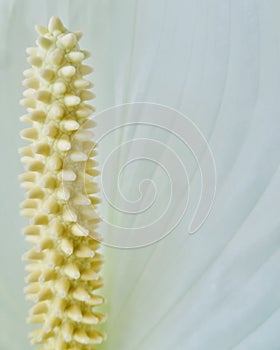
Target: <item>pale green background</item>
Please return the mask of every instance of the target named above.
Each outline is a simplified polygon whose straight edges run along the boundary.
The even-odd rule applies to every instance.
[[[276,0],[239,0],[111,1],[88,0],[76,1],[0,0],[0,42],[1,126],[0,130],[1,177],[0,310],[0,350],[30,350],[26,336],[28,329],[24,322],[28,307],[22,292],[24,272],[21,256],[26,247],[20,231],[25,222],[19,215],[19,203],[24,196],[16,176],[23,170],[16,150],[21,144],[18,134],[21,128],[19,117],[25,111],[18,104],[23,89],[21,85],[22,71],[28,66],[25,60],[25,48],[33,45],[36,37],[34,24],[46,24],[50,15],[60,15],[67,27],[85,32],[81,45],[93,53],[95,91],[98,97],[95,103],[98,111],[119,103],[135,101],[145,101],[161,103],[177,109],[192,118],[207,137],[215,154],[218,174],[217,200],[212,214],[200,234],[192,238],[185,236],[185,223],[180,224],[176,234],[157,246],[131,252],[107,249],[107,278],[106,291],[110,306],[109,337],[106,349],[115,350],[186,350],[252,350],[277,350],[280,346],[279,322],[280,318],[279,191],[280,63],[280,3]]]

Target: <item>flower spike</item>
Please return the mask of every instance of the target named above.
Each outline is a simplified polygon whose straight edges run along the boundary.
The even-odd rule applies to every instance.
[[[95,168],[96,163],[92,158],[96,153],[89,129],[95,124],[87,121],[94,108],[84,102],[95,97],[88,89],[93,85],[82,77],[93,70],[81,62],[89,56],[87,51],[80,50],[78,42],[82,35],[80,32],[71,33],[64,26],[59,18],[52,16],[47,27],[36,26],[38,34],[37,47],[27,49],[28,61],[33,67],[25,71],[25,79],[22,84],[27,88],[20,103],[27,108],[27,113],[20,119],[30,126],[21,131],[21,137],[30,143],[20,150],[25,171],[20,177],[23,187],[27,190],[26,197],[21,206],[23,215],[29,218],[29,225],[22,231],[33,247],[22,257],[30,263],[25,267],[29,274],[26,279],[28,284],[25,290],[27,298],[35,303],[29,312],[28,323],[42,325],[31,333],[31,343],[40,344],[44,350],[72,349],[81,350],[92,350],[96,344],[101,343],[106,336],[96,327],[105,320],[105,316],[96,311],[96,307],[103,303],[104,299],[96,293],[96,289],[102,287],[103,282],[100,272],[103,261],[102,256],[98,251],[100,244],[95,231],[99,221],[96,211],[98,187],[91,177],[99,174]]]

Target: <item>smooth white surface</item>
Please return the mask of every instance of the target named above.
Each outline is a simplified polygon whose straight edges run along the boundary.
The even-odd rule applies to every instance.
[[[22,292],[24,271],[20,256],[27,249],[19,230],[25,221],[19,217],[18,204],[23,196],[16,177],[22,170],[16,148],[21,145],[18,134],[21,127],[18,117],[25,112],[18,104],[22,91],[22,71],[29,66],[25,61],[25,48],[32,45],[36,37],[34,24],[46,24],[51,15],[59,15],[70,29],[83,31],[82,45],[94,54],[91,62],[96,70],[92,76],[95,86],[97,112],[123,102],[144,101],[164,104],[182,111],[197,124],[208,139],[215,155],[218,176],[217,195],[213,211],[199,233],[189,237],[185,231],[187,220],[182,222],[174,233],[156,245],[133,251],[106,249],[107,261],[106,269],[107,283],[105,290],[109,303],[108,340],[103,349],[113,350],[186,350],[249,350],[279,349],[280,335],[278,330],[280,301],[279,288],[280,256],[279,251],[279,164],[280,60],[279,43],[280,27],[279,16],[280,6],[277,0],[245,0],[130,1],[97,1],[92,0],[72,1],[0,0],[0,36],[1,126],[1,178],[0,331],[0,349],[30,349],[26,336],[27,328],[24,322],[28,307]]]

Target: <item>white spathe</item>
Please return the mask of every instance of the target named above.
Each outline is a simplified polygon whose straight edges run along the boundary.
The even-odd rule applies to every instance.
[[[22,91],[20,84],[22,71],[25,67],[24,49],[34,41],[34,24],[46,23],[51,15],[59,15],[67,26],[84,32],[83,46],[93,53],[94,76],[97,111],[125,102],[145,101],[163,104],[179,110],[195,122],[209,141],[215,157],[217,168],[217,192],[213,210],[200,231],[191,237],[187,233],[188,215],[170,236],[153,246],[131,251],[106,248],[106,285],[104,291],[108,300],[108,341],[103,345],[103,350],[206,350],[267,350],[278,350],[280,341],[278,326],[280,319],[279,273],[280,269],[279,240],[279,161],[280,63],[279,40],[280,27],[278,15],[280,8],[279,1],[227,0],[203,1],[101,1],[83,0],[83,5],[77,1],[16,1],[0,0],[1,92],[2,122],[5,127],[1,128],[1,148],[3,152],[1,183],[1,218],[2,230],[1,247],[0,347],[9,349],[28,348],[24,323],[27,308],[21,289],[23,285],[23,267],[19,258],[26,249],[19,234],[22,222],[14,219],[21,196],[14,174],[20,171],[14,143],[19,143],[17,132],[20,128],[18,117],[23,111],[17,104]]]

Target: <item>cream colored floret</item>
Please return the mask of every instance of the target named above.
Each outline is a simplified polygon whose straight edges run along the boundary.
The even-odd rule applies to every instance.
[[[89,57],[89,53],[79,48],[78,42],[82,33],[70,33],[57,17],[52,17],[47,28],[38,25],[37,30],[40,36],[37,41],[37,47],[27,49],[28,62],[33,66],[24,72],[25,78],[23,83],[26,88],[21,104],[27,108],[27,113],[20,119],[31,126],[21,132],[22,137],[30,142],[20,150],[25,171],[20,177],[23,187],[27,190],[26,197],[22,204],[22,214],[30,219],[30,224],[22,231],[33,247],[25,254],[24,259],[30,262],[26,268],[29,273],[26,279],[29,285],[24,289],[28,299],[36,304],[31,308],[28,322],[42,325],[30,334],[32,343],[41,344],[43,350],[79,350],[94,349],[95,344],[101,343],[105,337],[97,328],[104,320],[105,316],[94,309],[104,302],[103,298],[96,294],[96,290],[102,286],[103,282],[100,273],[102,262],[96,230],[99,220],[95,210],[98,203],[98,187],[92,178],[98,174],[94,158],[96,151],[90,130],[95,124],[87,121],[94,108],[85,102],[95,96],[89,89],[93,85],[83,77],[93,70],[82,62]]]

